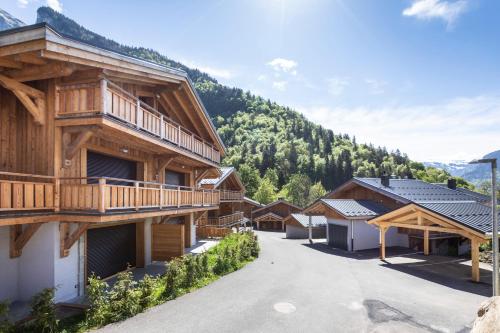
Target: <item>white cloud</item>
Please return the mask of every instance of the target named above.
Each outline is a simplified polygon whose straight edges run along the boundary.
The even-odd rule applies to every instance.
[[[473,97],[461,97],[439,103],[427,105],[390,105],[372,108],[367,106],[362,106],[349,108],[343,107],[329,107],[321,106],[317,107],[299,108],[309,119],[339,133],[347,133],[351,135],[356,135],[358,142],[371,142],[376,145],[385,146],[389,149],[398,149],[409,154],[410,158],[421,161],[438,161],[465,160],[480,157],[489,152],[500,149],[500,94],[496,95],[484,95]]]
[[[296,75],[297,74],[297,70],[296,69],[298,65],[295,61],[287,59],[281,58],[275,58],[266,64],[272,67],[274,71],[279,72],[288,73],[292,75]]]
[[[286,81],[274,81],[272,85],[274,89],[281,91],[285,91],[287,87],[288,82]]]
[[[364,80],[365,82],[369,87],[369,93],[373,95],[378,95],[383,94],[388,83],[386,81],[373,79],[368,78]]]
[[[455,22],[458,17],[466,11],[468,4],[467,0],[446,1],[442,0],[414,0],[411,6],[403,10],[403,15],[406,16],[415,17],[419,19],[429,19],[438,18],[443,20],[447,23],[449,27]]]
[[[47,6],[51,7],[54,10],[58,12],[62,12],[62,7],[63,7],[61,2],[59,1],[61,0],[47,0]]]
[[[17,5],[21,8],[26,8],[29,3],[29,0],[17,0]]]
[[[333,96],[338,96],[342,94],[347,86],[350,84],[348,79],[344,78],[334,77],[336,78],[330,78],[326,80],[328,93]]]
[[[45,4],[49,7],[58,12],[62,12],[63,8],[63,6],[60,0],[45,0]],[[33,4],[38,5],[40,2],[40,0],[17,0],[17,5],[21,8],[26,8],[28,5]]]
[[[187,66],[192,68],[196,68],[201,71],[206,73],[218,79],[223,79],[228,80],[234,77],[234,73],[230,70],[229,69],[221,68],[210,66],[199,64],[193,61],[186,59],[181,59],[181,62]]]
[[[267,76],[264,74],[260,74],[259,76],[258,74],[257,80],[260,81],[265,81],[267,80]]]

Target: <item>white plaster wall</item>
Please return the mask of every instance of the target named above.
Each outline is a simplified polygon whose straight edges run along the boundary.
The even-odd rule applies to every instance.
[[[81,275],[84,275],[83,269],[84,265],[81,265],[81,260],[84,260],[84,253],[81,244],[85,241],[83,236],[70,248],[70,252],[68,256],[63,258],[60,257],[60,247],[58,242],[54,248],[54,286],[56,287],[55,298],[56,302],[66,301],[74,298],[80,295],[81,289],[81,283],[84,282]],[[71,231],[72,231],[78,227],[77,225],[73,225]],[[59,237],[59,231],[57,231],[57,237]]]
[[[49,288],[54,287],[54,249],[59,243],[58,223],[52,222],[43,224],[27,243],[24,248],[21,255],[18,259],[19,263],[18,270],[18,298],[21,300],[29,300],[34,294],[38,293],[45,288]]]
[[[144,240],[145,252],[145,265],[149,265],[152,261],[151,256],[151,249],[152,239],[151,241],[152,233],[151,228],[152,222],[152,218],[147,218],[146,220],[145,218],[144,232],[145,242]]]
[[[0,302],[6,300],[13,301],[18,298],[18,258],[12,259],[10,258],[9,247],[10,249],[9,241],[10,229],[7,225],[3,227],[0,227],[0,293]]]
[[[351,230],[351,221],[347,220],[328,219],[328,224],[334,224],[346,226],[348,227],[348,250],[351,251],[379,248],[380,244],[380,233],[378,228],[367,223],[361,220],[353,220]],[[389,228],[386,232],[385,236],[386,240],[386,246],[396,246],[409,247],[409,240],[407,234],[400,234],[397,232],[397,228]],[[352,247],[351,240],[351,234],[354,239]],[[328,237],[328,229],[327,231],[327,239]]]

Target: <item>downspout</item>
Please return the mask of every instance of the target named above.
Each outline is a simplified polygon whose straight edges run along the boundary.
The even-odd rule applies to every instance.
[[[351,251],[354,251],[354,221],[352,220],[350,220],[351,224]]]

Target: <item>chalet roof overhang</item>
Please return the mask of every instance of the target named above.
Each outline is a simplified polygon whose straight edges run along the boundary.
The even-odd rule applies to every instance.
[[[324,196],[324,198],[333,198],[337,195],[342,192],[353,188],[359,186],[380,194],[404,204],[410,203],[411,201],[399,196],[379,188],[370,185],[355,178],[352,178]]]
[[[270,212],[255,218],[254,219],[255,222],[266,221],[283,221],[284,219],[284,218],[274,213]]]
[[[26,53],[31,54],[35,53],[39,58],[48,60],[61,62],[67,65],[87,66],[91,68],[98,68],[111,73],[120,73],[133,76],[159,84],[175,84],[185,92],[189,101],[193,106],[198,116],[197,120],[202,124],[220,152],[223,157],[225,153],[225,147],[210,117],[186,72],[136,58],[127,55],[97,47],[61,34],[45,22],[0,32],[0,58],[21,55]]]
[[[412,229],[449,233],[457,234],[470,239],[475,239],[483,242],[489,238],[491,238],[491,234],[486,233],[475,229],[456,220],[451,217],[440,214],[422,206],[416,203],[411,203],[387,213],[370,219],[366,223],[380,227],[398,227]]]
[[[227,181],[231,181],[238,187],[240,191],[245,191],[245,187],[241,180],[240,176],[239,175],[234,167],[232,167],[226,172],[220,172],[220,176],[217,178],[213,178],[214,182],[213,182],[209,184],[202,184],[203,186],[204,187],[216,189],[220,187],[223,183]]]
[[[278,200],[276,201],[275,201],[258,209],[254,210],[253,209],[253,213],[256,213],[265,209],[270,208],[276,205],[280,204],[284,204],[291,207],[295,208],[299,210],[301,210],[303,209],[291,203],[284,200]]]
[[[303,214],[307,215],[318,216],[325,216],[338,215],[342,217],[347,220],[361,220],[365,221],[369,219],[373,218],[373,215],[348,216],[330,206],[320,199],[319,199],[314,202],[304,209]]]

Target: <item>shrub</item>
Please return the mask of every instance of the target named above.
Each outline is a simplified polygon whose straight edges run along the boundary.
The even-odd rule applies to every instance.
[[[154,293],[157,288],[159,282],[157,278],[151,276],[146,274],[142,280],[138,282],[137,288],[140,294],[139,304],[142,310],[152,305],[155,304],[155,295]]]
[[[33,320],[27,325],[36,332],[45,333],[52,333],[57,331],[59,321],[57,320],[54,303],[54,295],[55,289],[51,288],[46,288],[32,298],[31,305],[32,308],[31,313]]]
[[[86,312],[86,322],[89,327],[97,327],[105,325],[111,321],[111,308],[109,298],[109,285],[93,274],[89,279],[89,283],[87,289],[87,296],[89,307]]]
[[[0,332],[5,333],[9,333],[13,331],[13,326],[8,319],[9,305],[7,302],[0,302]]]
[[[194,286],[195,282],[197,279],[197,269],[196,265],[197,261],[193,255],[187,255],[183,257],[183,263],[185,267],[186,274],[185,274],[183,283],[183,287],[188,289]]]
[[[204,277],[208,276],[210,272],[209,262],[209,258],[207,254],[205,253],[199,256],[200,259],[201,257],[201,268],[203,276]]]
[[[165,277],[165,289],[164,296],[168,299],[176,298],[179,292],[179,290],[182,284],[183,278],[183,260],[180,258],[175,258],[168,263],[166,272]]]
[[[141,294],[137,287],[137,282],[133,280],[133,275],[131,271],[118,273],[116,282],[113,286],[109,294],[110,308],[111,309],[112,321],[119,321],[128,318],[142,311],[140,303]]]

